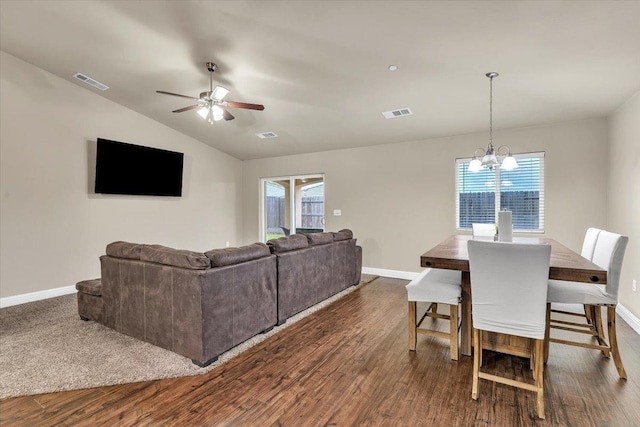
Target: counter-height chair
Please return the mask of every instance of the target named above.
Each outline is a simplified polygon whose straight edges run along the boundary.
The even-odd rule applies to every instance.
[[[548,356],[548,342],[564,344],[600,350],[607,357],[611,354],[620,377],[626,380],[626,374],[618,348],[616,332],[616,308],[618,301],[618,291],[622,264],[628,240],[627,236],[605,231],[601,231],[598,236],[591,261],[607,271],[607,286],[593,284],[554,280],[549,280],[548,289],[548,313],[551,312],[551,303],[576,304],[582,304],[595,307],[593,321],[598,329],[603,329],[599,326],[601,306],[607,306],[607,319],[609,344],[606,342],[602,333],[596,335],[599,344],[551,338],[550,333],[550,328],[554,328],[583,333],[582,331],[552,324],[549,313],[546,330],[545,360]]]
[[[472,223],[472,235],[475,239],[477,237],[483,238],[494,237],[496,233],[496,229],[495,224],[479,223]]]
[[[474,351],[472,397],[476,401],[478,397],[479,378],[532,391],[537,394],[537,416],[544,419],[544,369],[543,358],[545,330],[547,291],[551,246],[544,244],[521,244],[470,240],[468,244],[469,266],[470,270]],[[534,383],[520,381],[480,371],[483,341],[483,334],[486,331],[534,339],[532,359]]]
[[[564,310],[559,308],[557,304],[551,306],[549,314],[549,319],[552,324],[551,328],[563,329],[591,335],[595,337],[600,341],[603,337],[603,333],[601,317],[601,312],[596,310],[596,306],[587,305],[571,304],[576,307],[566,306]],[[586,259],[592,261],[593,256],[598,236],[602,230],[594,227],[589,227],[585,234],[581,251],[581,256]],[[563,320],[553,314],[558,314],[567,316],[582,317],[587,323],[573,322]],[[545,362],[548,358],[548,341],[545,341]]]
[[[581,251],[581,256],[589,260],[592,260],[597,240],[599,235],[602,230],[594,227],[590,227],[586,231]]]
[[[426,269],[406,286],[408,297],[409,351],[416,351],[417,339],[417,334],[433,336],[450,339],[450,351],[452,360],[459,360],[459,340],[458,336],[459,324],[458,305],[461,300],[461,271],[437,269]],[[433,329],[428,329],[421,326],[427,317],[449,320],[449,333]],[[427,310],[418,322],[417,320],[417,302],[428,303]],[[449,305],[449,315],[442,314],[437,312],[438,303]]]

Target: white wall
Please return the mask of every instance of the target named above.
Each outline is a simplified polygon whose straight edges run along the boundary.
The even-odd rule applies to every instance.
[[[419,260],[420,255],[455,231],[455,158],[470,157],[476,147],[487,146],[488,132],[483,133],[379,146],[248,161],[244,161],[244,241],[249,242],[259,239],[259,178],[264,177],[324,172],[326,176],[326,229],[333,231],[346,227],[352,229],[363,249],[363,266],[368,267],[415,272],[420,271]],[[607,119],[599,118],[544,126],[494,131],[495,146],[508,144],[514,152],[546,151],[545,215],[546,221],[546,234],[579,252],[585,231],[589,226],[606,227],[607,155]],[[334,209],[342,209],[342,216],[334,218],[331,214]]]
[[[99,259],[107,243],[117,240],[162,244],[174,247],[202,251],[223,246],[227,240],[236,245],[241,238],[242,186],[242,162],[93,93],[94,89],[80,87],[1,51],[0,155],[1,159],[0,192],[0,229],[1,257],[0,296],[6,297],[72,285],[81,280],[100,276]],[[183,196],[179,198],[92,195],[92,177],[95,141],[98,137],[183,152],[185,156]]]
[[[619,301],[638,318],[640,318],[640,91],[614,112],[610,119],[610,151],[608,167],[609,172],[608,193],[608,215],[607,228],[612,231],[627,235],[629,239],[622,270],[619,294]],[[637,292],[632,291],[632,279],[638,280]]]

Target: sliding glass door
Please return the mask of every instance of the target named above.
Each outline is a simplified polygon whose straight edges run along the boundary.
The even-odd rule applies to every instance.
[[[261,215],[260,226],[261,240],[264,241],[296,233],[324,232],[324,174],[306,175],[266,178],[261,179]]]

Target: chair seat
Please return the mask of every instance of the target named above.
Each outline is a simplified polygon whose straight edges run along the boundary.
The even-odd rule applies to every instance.
[[[551,303],[581,304],[592,305],[617,305],[616,299],[607,294],[604,286],[592,284],[555,280],[549,280],[548,285],[547,301]]]
[[[456,305],[459,303],[461,296],[461,274],[459,271],[438,269],[426,269],[406,286],[409,301],[429,302]]]

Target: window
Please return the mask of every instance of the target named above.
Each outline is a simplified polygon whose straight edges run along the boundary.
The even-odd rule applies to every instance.
[[[471,223],[496,223],[497,212],[502,209],[511,210],[512,214],[514,230],[522,232],[544,232],[544,152],[540,153],[514,154],[519,164],[519,168],[509,171],[497,169],[490,170],[486,168],[478,172],[467,171],[471,158],[456,159],[456,228],[460,230],[471,229]]]
[[[322,232],[324,228],[324,175],[320,174],[293,176],[261,179],[261,241],[265,242],[270,239],[286,236],[296,233],[305,233]]]

